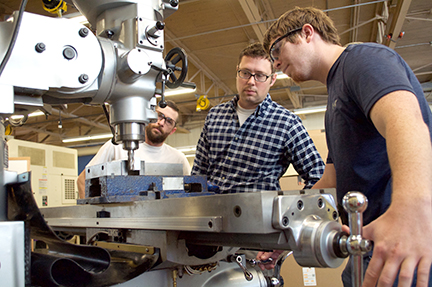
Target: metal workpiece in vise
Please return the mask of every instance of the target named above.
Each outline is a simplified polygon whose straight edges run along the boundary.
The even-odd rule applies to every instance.
[[[183,164],[149,163],[141,160],[137,157],[134,162],[133,173],[129,170],[128,162],[125,160],[118,160],[86,167],[85,172],[85,198],[76,200],[78,205],[85,204],[115,203],[122,202],[129,202],[147,200],[154,200],[168,198],[190,197],[194,196],[213,195],[214,193],[207,191],[206,177],[200,176],[183,175]]]

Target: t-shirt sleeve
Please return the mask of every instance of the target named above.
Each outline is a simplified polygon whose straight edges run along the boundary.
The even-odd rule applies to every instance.
[[[111,140],[109,140],[102,146],[88,164],[87,166],[91,166],[107,162],[110,162],[114,160],[114,151],[115,147],[114,146],[111,142]]]
[[[406,69],[402,59],[394,52],[384,47],[380,48],[372,48],[365,45],[359,45],[352,49],[344,64],[344,80],[353,99],[362,110],[366,117],[369,117],[369,113],[374,104],[382,97],[392,92],[399,90],[407,90],[414,93],[414,90],[408,79]]]

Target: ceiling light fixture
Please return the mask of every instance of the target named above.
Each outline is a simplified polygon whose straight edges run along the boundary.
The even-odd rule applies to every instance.
[[[45,115],[43,112],[38,110],[38,111],[28,114],[28,117],[33,117]],[[14,120],[18,120],[25,117],[23,116],[25,115],[12,115],[10,118]]]
[[[63,139],[62,142],[65,143],[83,141],[87,141],[91,140],[104,139],[112,138],[114,136],[110,133],[108,134],[103,134],[88,136],[84,136],[72,138]]]
[[[293,113],[297,115],[301,115],[315,113],[325,112],[326,110],[326,106],[317,106],[315,107],[311,107],[298,109],[294,109]]]
[[[179,87],[181,88],[173,89],[166,89],[164,95],[167,96],[172,96],[176,95],[187,94],[192,93],[196,91],[196,88],[190,89],[192,88],[185,88]]]

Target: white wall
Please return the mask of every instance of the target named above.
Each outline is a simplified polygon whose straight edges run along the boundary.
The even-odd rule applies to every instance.
[[[305,115],[305,117],[306,118],[302,119],[303,124],[308,131],[311,130],[321,130],[325,129],[324,121],[324,117],[325,113],[323,112],[319,112],[321,113],[317,113]]]
[[[202,130],[202,127],[198,127],[200,128],[195,128],[190,130],[190,133],[184,133],[178,132],[178,131],[171,135],[167,138],[166,143],[171,146],[178,148],[178,147],[195,146],[196,146]]]

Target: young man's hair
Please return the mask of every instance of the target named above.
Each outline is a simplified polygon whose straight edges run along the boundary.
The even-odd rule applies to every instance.
[[[333,22],[322,10],[311,7],[303,8],[295,7],[295,8],[286,12],[275,22],[271,25],[264,35],[263,46],[265,51],[269,52],[271,42],[281,36],[294,29],[301,28],[306,24],[310,24],[321,37],[326,42],[338,45],[341,45],[339,36]],[[291,43],[295,43],[298,35],[302,31],[300,30],[285,38]]]
[[[263,48],[262,44],[258,42],[251,44],[242,50],[242,51],[239,56],[238,62],[238,66],[242,60],[243,57],[245,56],[253,58],[262,58],[268,60],[271,66],[271,70],[273,74],[275,72],[274,70],[272,61],[269,55]]]

